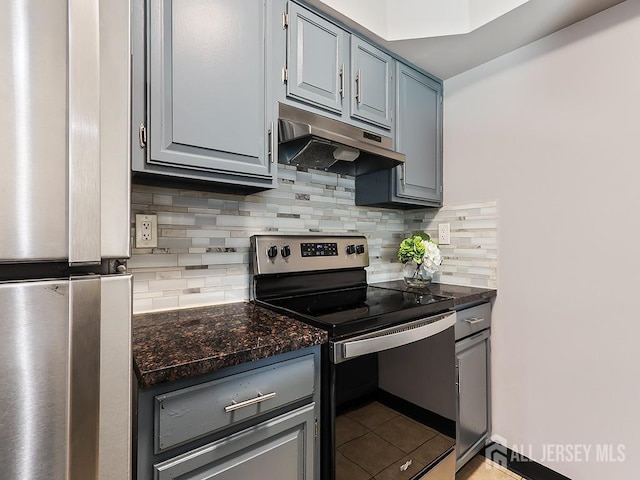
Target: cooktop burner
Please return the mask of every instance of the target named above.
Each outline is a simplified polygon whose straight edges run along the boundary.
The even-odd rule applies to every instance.
[[[271,299],[261,302],[270,307],[274,307],[288,314],[304,320],[320,328],[327,330],[332,338],[384,328],[404,321],[417,319],[452,308],[453,299],[428,293],[394,290],[369,286],[359,287]]]

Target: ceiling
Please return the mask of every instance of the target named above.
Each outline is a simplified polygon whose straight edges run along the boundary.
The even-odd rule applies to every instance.
[[[387,41],[319,0],[305,0],[310,4],[334,17],[356,31],[370,38],[380,45],[397,54],[434,75],[444,80],[541,38],[622,2],[623,0],[531,0],[467,34],[440,36],[407,40]]]

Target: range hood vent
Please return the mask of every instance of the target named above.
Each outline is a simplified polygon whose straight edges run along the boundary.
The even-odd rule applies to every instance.
[[[392,149],[393,140],[389,137],[370,132],[360,128],[288,105],[279,103],[279,162],[304,167],[324,170],[347,175],[356,176],[383,170],[388,170],[405,162],[405,155]]]

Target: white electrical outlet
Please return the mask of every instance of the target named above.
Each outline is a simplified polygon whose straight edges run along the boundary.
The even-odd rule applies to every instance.
[[[450,243],[450,224],[448,223],[442,223],[438,225],[438,243],[442,245],[449,245]]]
[[[135,244],[136,248],[152,248],[157,247],[157,215],[136,214],[136,226],[135,230],[136,234],[136,239]]]

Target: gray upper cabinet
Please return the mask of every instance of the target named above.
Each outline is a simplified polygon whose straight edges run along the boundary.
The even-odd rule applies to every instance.
[[[147,1],[146,76],[148,133],[149,137],[147,158],[134,160],[134,171],[163,174],[259,188],[275,187],[275,165],[270,160],[270,131],[273,121],[272,108],[265,99],[268,86],[267,17],[268,1],[242,0],[191,0],[187,2],[168,0]],[[134,58],[143,58],[134,38]],[[140,39],[139,24],[134,29],[134,36]],[[139,81],[134,77],[134,92]],[[138,106],[134,98],[134,110]]]
[[[285,20],[286,39],[275,34],[274,50],[282,49],[286,41],[286,57],[283,64],[284,69],[283,81],[286,86],[283,101],[299,105],[304,104],[310,109],[318,109],[319,113],[393,137],[392,118],[395,98],[393,77],[395,60],[389,55],[318,14],[290,0],[287,4]],[[275,51],[274,58],[279,56]]]
[[[351,36],[351,117],[376,124],[390,129],[392,125],[392,107],[394,98],[393,73],[395,61],[390,56],[356,36]]]
[[[343,108],[345,64],[346,32],[315,14],[291,2],[288,11],[287,68],[287,96],[341,114]]]
[[[442,84],[435,80],[405,65],[398,62],[396,70],[396,149],[406,155],[406,164],[389,171],[385,171],[357,177],[356,182],[356,204],[382,206],[396,208],[415,208],[442,205]]]
[[[396,170],[396,191],[398,197],[420,201],[432,202],[440,206],[442,201],[442,85],[426,76],[402,64],[398,64],[397,75],[398,83],[396,137],[398,150],[406,155],[407,159],[404,167]],[[398,170],[402,170],[398,176]]]

